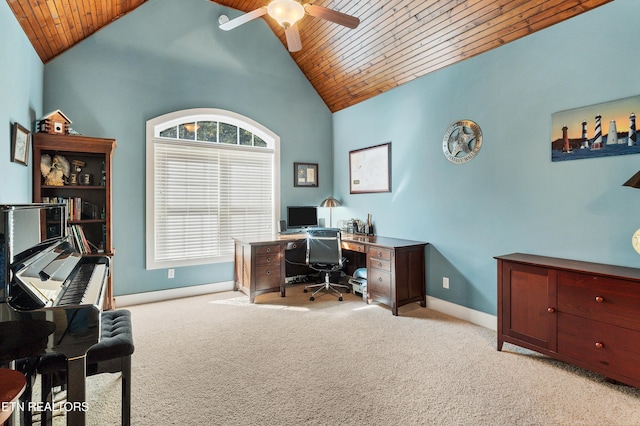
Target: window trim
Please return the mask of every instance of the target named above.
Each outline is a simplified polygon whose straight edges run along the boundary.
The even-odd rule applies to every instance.
[[[154,259],[155,237],[155,170],[154,166],[155,150],[154,140],[160,138],[159,133],[168,127],[195,121],[217,121],[234,125],[247,130],[264,140],[274,152],[273,204],[275,224],[280,220],[280,137],[265,126],[243,115],[227,110],[211,108],[195,108],[171,112],[151,119],[146,122],[146,157],[145,161],[146,169],[146,234],[145,238],[146,266],[147,270],[228,262],[233,262],[233,255],[228,255],[210,258],[205,261],[201,259],[177,260],[158,262]],[[184,140],[187,144],[194,141]],[[177,142],[183,139],[176,139]]]

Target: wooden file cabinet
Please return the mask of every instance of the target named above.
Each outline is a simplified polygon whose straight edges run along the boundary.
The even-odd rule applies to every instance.
[[[235,243],[235,277],[236,289],[244,292],[250,296],[250,303],[255,302],[255,296],[269,292],[280,291],[285,276],[284,267],[285,262],[281,261],[284,256],[284,248],[280,242],[270,242],[266,244],[250,244],[237,241]]]
[[[640,269],[520,254],[497,257],[498,263],[498,351],[507,342],[531,349],[549,356],[601,374],[607,377],[640,388]]]

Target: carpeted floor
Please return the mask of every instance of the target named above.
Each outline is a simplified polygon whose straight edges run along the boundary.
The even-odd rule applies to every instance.
[[[243,293],[229,292],[128,307],[132,312],[136,350],[133,361],[132,425],[549,425],[640,425],[640,389],[607,383],[602,377],[507,344],[502,352],[496,351],[496,332],[412,304],[401,308],[399,317],[394,317],[386,306],[364,304],[360,298],[349,293],[341,303],[328,294],[310,302],[300,286],[293,286],[285,299],[274,293],[260,296],[253,305]],[[89,378],[88,389],[89,400],[88,425],[116,425],[120,416],[119,375],[105,375]],[[63,425],[63,417],[55,420]]]

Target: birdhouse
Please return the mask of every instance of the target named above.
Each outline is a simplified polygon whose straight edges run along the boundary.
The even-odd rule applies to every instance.
[[[37,129],[38,133],[42,133],[57,134],[65,135],[69,134],[69,126],[72,122],[59,110],[56,110],[45,115],[37,121]]]

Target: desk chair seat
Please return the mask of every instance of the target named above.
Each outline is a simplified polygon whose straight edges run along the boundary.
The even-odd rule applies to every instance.
[[[88,350],[86,361],[87,366],[86,371],[87,376],[103,373],[121,373],[122,404],[121,419],[122,425],[130,425],[131,377],[131,356],[134,351],[132,332],[131,313],[127,310],[123,309],[103,312],[101,318],[101,337],[100,342],[94,345]],[[52,387],[66,385],[66,377],[67,361],[64,355],[57,353],[49,353],[42,356],[38,364],[37,371],[41,374],[42,390],[42,403],[52,403]],[[51,412],[42,411],[41,425],[51,425]]]
[[[338,289],[343,288],[347,294],[350,290],[349,286],[331,282],[331,274],[341,270],[346,260],[342,257],[340,231],[335,228],[312,228],[307,231],[307,241],[306,264],[311,268],[321,273],[324,277],[324,282],[322,283],[305,286],[304,290],[305,294],[310,289],[316,290],[311,295],[310,300],[314,301],[317,293],[323,290],[337,294],[339,302],[343,300],[342,294]]]

